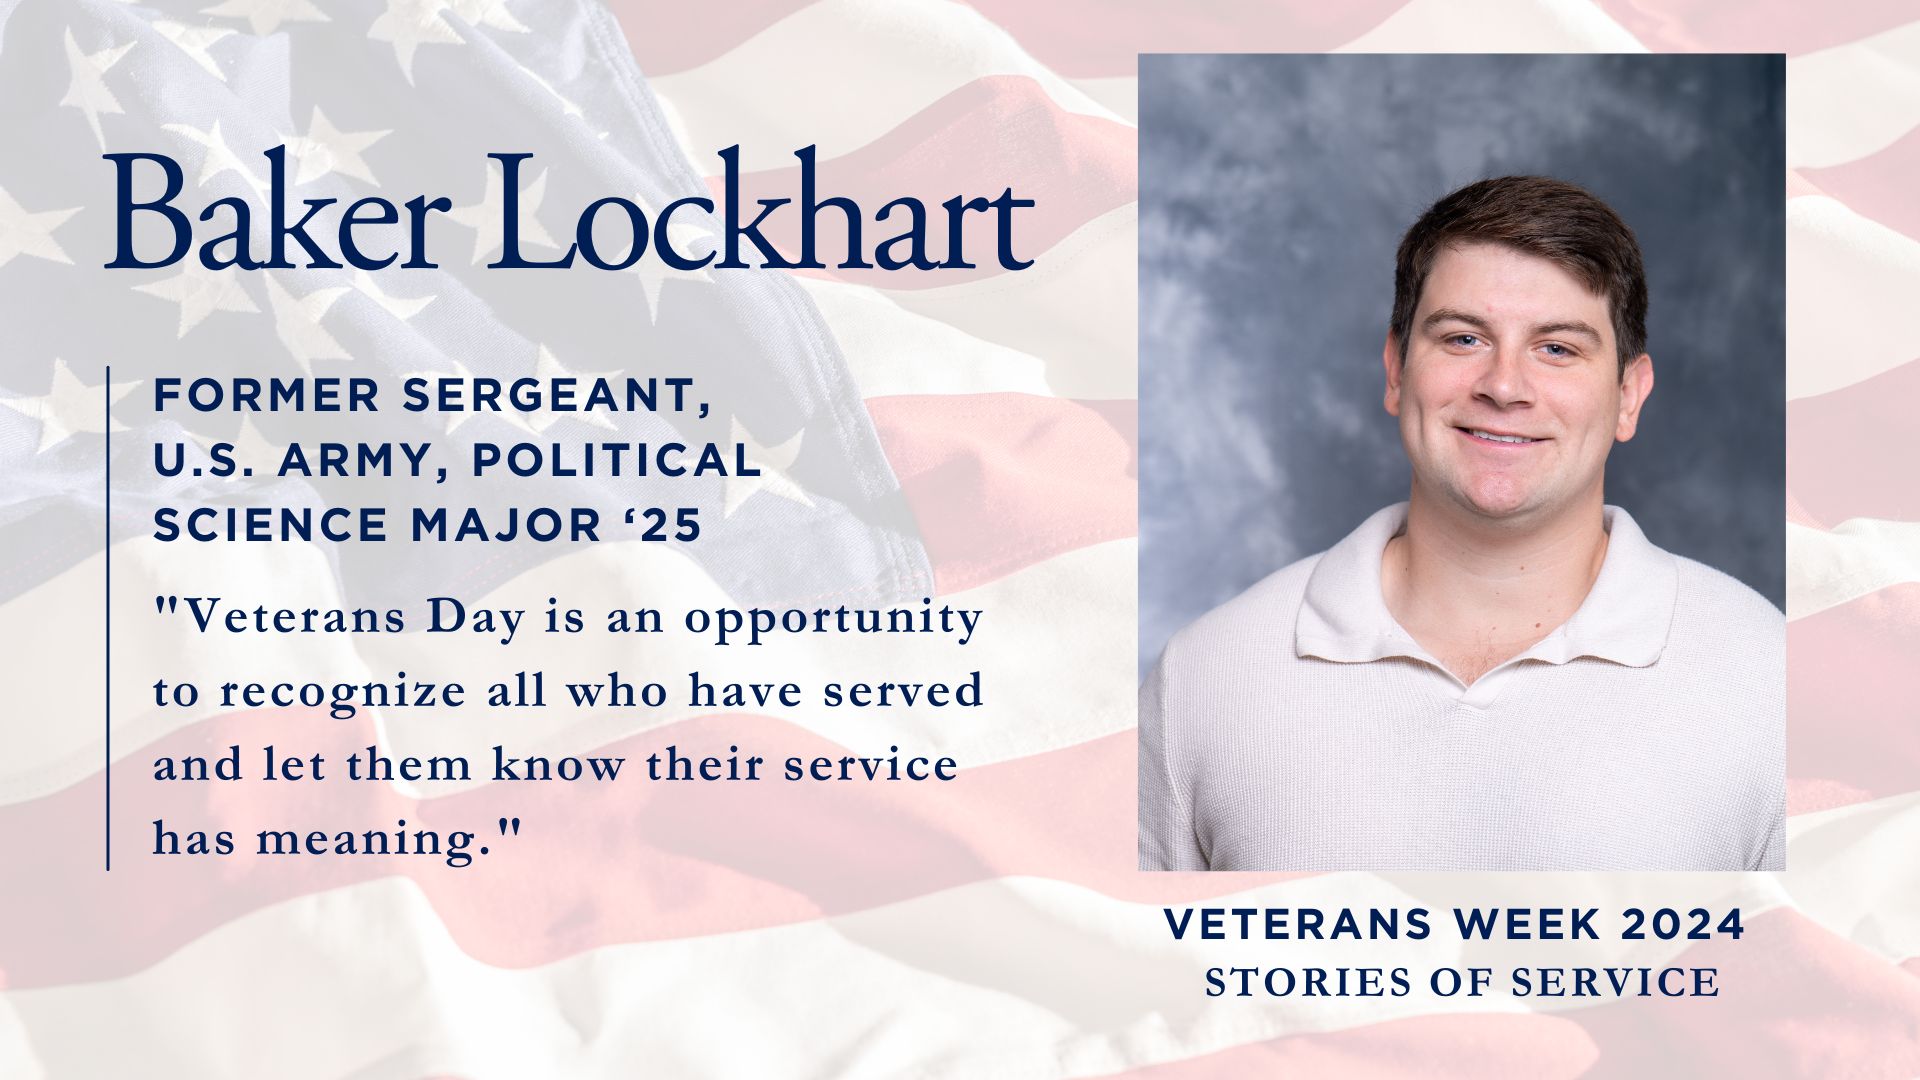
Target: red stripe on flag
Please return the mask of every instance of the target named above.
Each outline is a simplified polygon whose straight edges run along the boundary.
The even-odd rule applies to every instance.
[[[1838,200],[1856,213],[1911,238],[1920,238],[1920,208],[1912,194],[1913,177],[1920,168],[1920,129],[1914,129],[1884,148],[1863,158],[1830,167],[1803,169],[1806,181],[1817,188],[1818,192]]]
[[[1787,406],[1787,486],[1804,513],[1833,526],[1855,517],[1920,522],[1920,487],[1913,482],[1913,462],[1920,457],[1920,429],[1913,424],[1913,402],[1920,399],[1920,362],[1909,362],[1847,387],[1818,396],[1790,401]]]
[[[1841,45],[1914,21],[1918,17],[1910,0],[1859,0],[1845,4],[1809,4],[1799,0],[1751,0],[1733,5],[1722,0],[1596,0],[1602,9],[1653,52],[1739,52],[1803,54]]]
[[[1920,727],[1911,722],[1914,657],[1920,654],[1920,585],[1904,583],[1788,623],[1788,648],[1794,674],[1788,681],[1789,813],[1802,813],[1920,789]]]
[[[1807,177],[1802,170],[1790,169],[1787,174],[1786,197],[1790,199],[1801,196],[1817,196],[1827,194],[1820,187]]]
[[[787,16],[809,5],[812,0],[737,0],[704,8],[694,18],[684,5],[663,0],[608,0],[607,6],[615,16],[645,77],[656,78],[701,66],[721,56]]]
[[[972,6],[1045,66],[1066,78],[1132,77],[1140,52],[1324,52],[1349,43],[1377,27],[1405,5],[1405,0],[1358,0],[1340,5],[1293,0],[1251,8],[1234,0],[1199,0],[1179,6],[1177,18],[1151,0],[1086,3],[1033,4],[1016,0],[973,0]],[[1845,5],[1809,5],[1793,0],[1764,0],[1733,6],[1722,0],[1598,0],[1605,13],[1654,52],[1780,52],[1798,55],[1852,42],[1915,21],[1916,13],[1906,0],[1873,0]],[[786,17],[809,6],[808,0],[752,0],[720,6],[702,20],[677,19],[660,0],[613,0],[610,5],[646,75],[659,76],[690,70],[712,61]],[[658,32],[665,25],[675,25],[672,35]]]
[[[1137,534],[1137,401],[1085,402],[1013,393],[954,396],[899,396],[868,399],[867,405],[884,448],[912,508],[942,594],[976,586],[1065,551]]]
[[[1786,520],[1791,524],[1796,524],[1814,528],[1824,529],[1829,526],[1806,510],[1794,494],[1790,487],[1786,493]]]
[[[1110,2],[1037,4],[1019,0],[975,0],[969,5],[1009,34],[1027,54],[1066,78],[1132,77],[1140,52],[1324,51],[1340,46],[1369,31],[1402,6],[1406,0],[1359,0],[1335,5],[1294,0],[1251,7],[1234,0],[1191,0],[1172,14],[1165,5],[1145,0],[1114,0]],[[750,0],[722,5],[696,21],[680,18],[680,9],[655,0],[613,0],[611,7],[645,73],[652,77],[688,70],[709,62],[809,4],[806,0]],[[673,34],[659,33],[660,26],[674,25]]]
[[[1021,46],[1056,72],[1069,78],[1130,77],[1136,73],[1137,54],[1145,52],[1320,52],[1344,45],[1375,27],[1406,4],[1406,0],[1356,0],[1335,4],[1292,0],[1251,6],[1237,0],[1190,0],[1174,10],[1152,0],[1110,0],[1094,3],[1038,4],[1017,0],[971,0],[971,6],[1011,33]]]
[[[1829,931],[1798,911],[1781,909],[1750,917],[1739,941],[1720,938],[1691,947],[1671,962],[1680,966],[1715,967],[1719,996],[1710,1000],[1635,999],[1568,1014],[1599,1049],[1599,1062],[1591,1077],[1636,1080],[1651,1076],[1751,1076],[1887,1078],[1912,1076],[1920,1066],[1920,986],[1904,968]]]

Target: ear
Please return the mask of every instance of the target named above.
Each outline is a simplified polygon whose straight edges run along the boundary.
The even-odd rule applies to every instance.
[[[1653,365],[1650,356],[1643,353],[1628,363],[1622,377],[1620,409],[1616,427],[1616,440],[1620,442],[1629,441],[1636,432],[1640,413],[1654,385]]]
[[[1400,393],[1402,369],[1403,365],[1397,338],[1391,331],[1387,336],[1383,350],[1383,364],[1385,372],[1385,380],[1384,407],[1389,414],[1396,417],[1400,416]]]

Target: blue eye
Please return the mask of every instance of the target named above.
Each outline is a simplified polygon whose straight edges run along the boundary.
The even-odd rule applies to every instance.
[[[1463,333],[1452,335],[1448,338],[1448,342],[1470,346],[1479,340],[1477,335],[1471,334]]]
[[[1565,357],[1573,355],[1571,351],[1564,346],[1557,343],[1549,343],[1542,347],[1549,350],[1555,350],[1550,354],[1556,357]]]

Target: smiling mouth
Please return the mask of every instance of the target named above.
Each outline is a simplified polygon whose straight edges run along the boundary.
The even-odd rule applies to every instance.
[[[1481,429],[1457,428],[1464,434],[1479,441],[1500,445],[1527,445],[1547,440],[1517,435],[1491,432]]]

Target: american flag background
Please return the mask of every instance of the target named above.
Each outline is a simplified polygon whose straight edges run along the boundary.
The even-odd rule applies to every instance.
[[[1920,753],[1909,699],[1920,607],[1920,509],[1909,482],[1920,230],[1910,173],[1920,140],[1920,6],[1702,0],[1364,0],[1349,4],[1036,5],[996,0],[783,0],[708,7],[614,0],[0,0],[0,641],[0,1076],[1376,1076],[1890,1076],[1920,1073]],[[1784,51],[1788,58],[1790,871],[1782,875],[1144,875],[1134,871],[1135,56],[1175,51]],[[790,193],[796,147],[818,145],[822,189],[870,200],[1014,191],[1037,201],[1020,226],[1030,270],[671,273],[649,258],[625,273],[490,272],[503,193],[488,152],[533,152],[520,192],[529,249],[549,254],[585,202],[615,193],[655,208],[717,184],[718,148],[739,144],[748,197]],[[265,148],[287,144],[298,197],[448,194],[457,209],[434,228],[437,271],[110,271],[112,151],[159,151],[182,162],[192,204],[261,191]],[[433,593],[538,612],[550,596],[585,608],[948,602],[988,613],[973,642],[810,639],[720,651],[689,637],[201,635],[155,608],[166,594],[302,607],[406,605]],[[528,669],[570,677],[936,680],[983,671],[988,703],[978,710],[394,709],[337,721],[313,710],[156,707],[152,680],[369,680],[404,671],[478,685]],[[271,744],[336,760],[371,743],[398,754],[697,752],[953,754],[962,777],[943,786],[155,782],[154,759]],[[155,413],[151,381],[159,375],[417,375],[691,374],[711,389],[713,417],[472,416]],[[458,505],[695,503],[710,529],[695,545],[161,544],[148,536],[156,504],[344,505],[428,500]],[[1243,906],[1578,905],[1743,909],[1739,942],[1172,942],[1161,905]],[[554,479],[449,483],[271,479],[278,449],[294,441],[412,439],[454,456],[473,442],[661,438],[672,429],[747,446],[760,477],[637,486]],[[1716,965],[1715,999],[1205,998],[1206,967],[1522,964]],[[380,828],[398,820],[492,838],[494,852],[456,870],[435,859],[250,856],[256,828]],[[242,481],[153,475],[152,443],[232,444],[259,475]],[[239,836],[233,857],[153,857],[153,820]],[[113,871],[101,866],[110,795]]]

